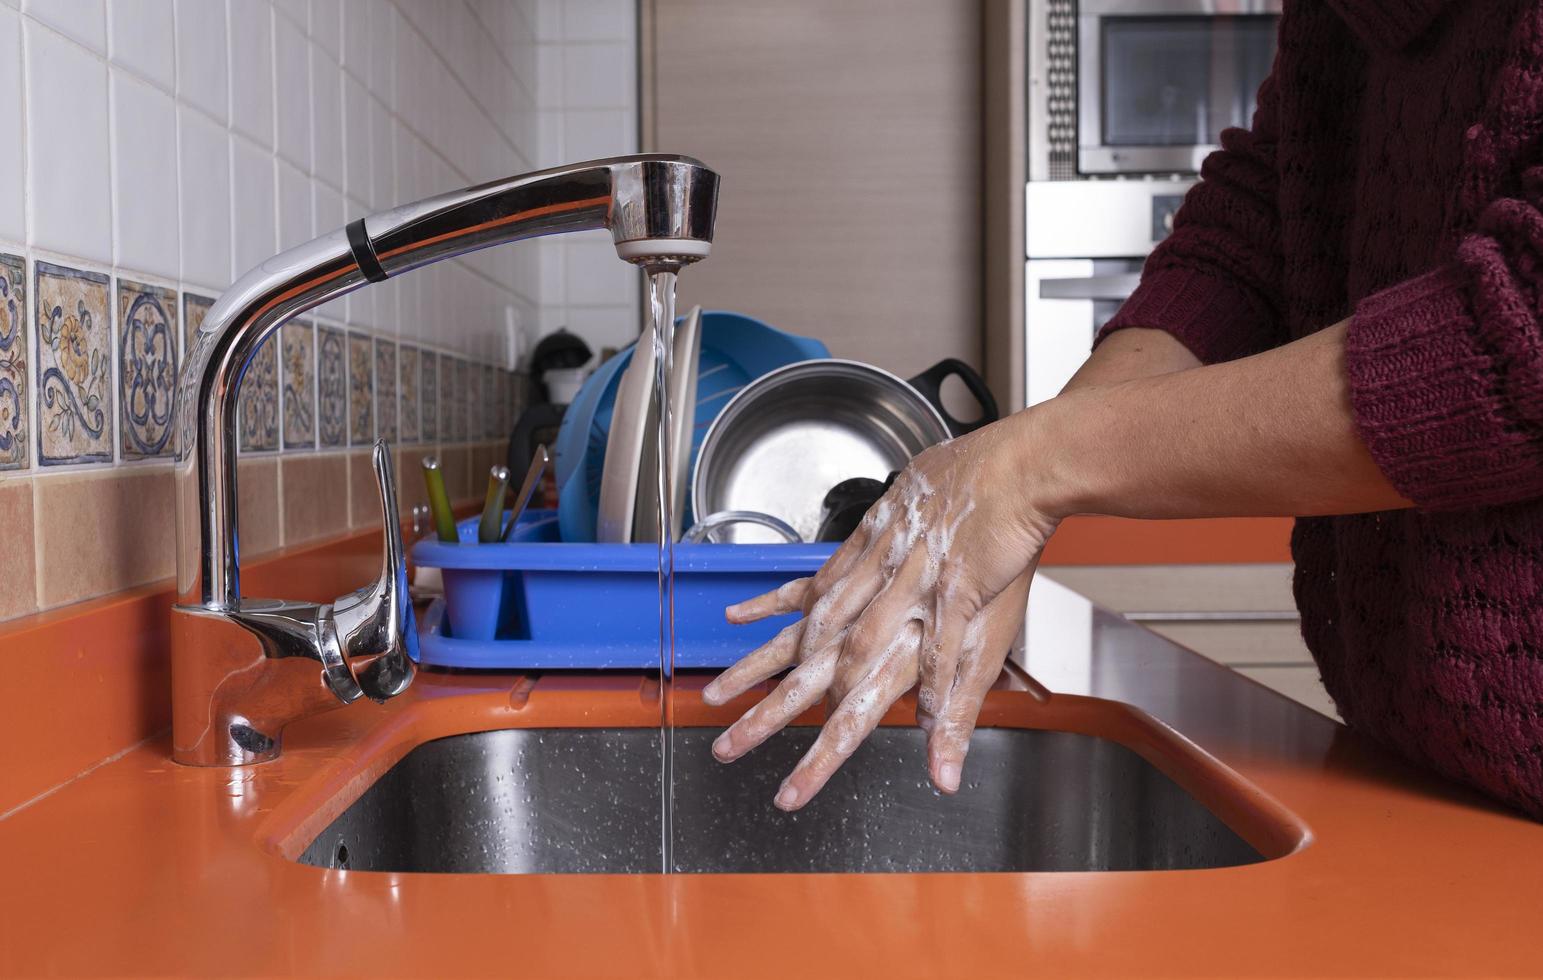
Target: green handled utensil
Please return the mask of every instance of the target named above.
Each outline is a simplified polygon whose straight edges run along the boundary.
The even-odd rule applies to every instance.
[[[500,541],[503,520],[504,502],[508,490],[509,474],[508,468],[502,465],[494,465],[490,470],[489,480],[478,530],[478,543],[496,543]]]
[[[425,456],[421,462],[428,498],[429,506],[436,529],[437,536],[440,541],[453,543],[459,540],[454,519],[439,462],[436,456]]]

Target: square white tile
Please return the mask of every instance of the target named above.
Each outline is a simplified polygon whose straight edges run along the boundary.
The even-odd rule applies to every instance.
[[[625,305],[639,302],[640,292],[639,270],[618,258],[613,244],[609,241],[591,241],[566,244],[566,302],[571,306]]]
[[[312,120],[312,85],[310,75],[310,44],[298,27],[287,18],[278,16],[275,20],[274,56],[276,115],[276,147],[281,158],[308,173],[312,170],[311,144]]]
[[[179,232],[176,107],[172,97],[115,67],[111,72],[114,178],[116,263],[121,267],[175,279],[179,270]]]
[[[343,150],[345,165],[344,191],[350,197],[361,200],[369,198],[373,192],[371,171],[370,112],[371,99],[362,84],[353,77],[345,75],[343,82]]]
[[[313,207],[311,179],[289,164],[281,161],[277,164],[278,178],[278,249],[284,250],[311,240],[315,235],[313,228]]]
[[[112,61],[136,72],[168,91],[173,91],[175,83],[175,35],[172,4],[164,0],[110,0],[108,11],[110,27],[110,49]]]
[[[373,209],[382,209],[396,205],[395,179],[394,138],[400,128],[380,103],[370,99],[370,133],[372,188],[369,201]]]
[[[580,44],[564,46],[562,105],[567,108],[629,108],[635,103],[634,53],[631,44],[616,42]],[[548,81],[543,73],[542,86]]]
[[[562,6],[563,36],[566,41],[621,41],[630,43],[634,37],[637,12],[635,0],[564,0]]]
[[[17,241],[25,240],[25,208],[24,143],[18,128],[14,138],[0,140],[0,236]],[[0,7],[0,115],[14,121],[22,119],[22,59],[20,14],[9,8]]]
[[[182,100],[200,108],[223,123],[229,118],[229,82],[226,4],[209,0],[176,0],[177,93]]]
[[[564,303],[566,296],[566,285],[567,251],[565,243],[555,237],[549,237],[523,244],[525,248],[538,252],[538,283],[535,296],[544,302]]]
[[[274,254],[276,249],[275,190],[274,158],[270,152],[240,137],[233,137],[231,141],[232,151],[232,280],[236,279]]]
[[[309,33],[312,40],[332,57],[335,61],[339,59],[341,53],[339,47],[341,36],[341,0],[312,0],[310,7]]]
[[[34,245],[98,262],[111,262],[111,214],[109,161],[107,72],[105,64],[82,46],[28,20],[23,24],[27,46],[27,179],[31,202],[31,238]]]
[[[23,9],[26,14],[79,42],[99,54],[106,54],[106,18],[103,0],[25,0]]]
[[[370,22],[372,8],[377,5],[378,0],[343,0],[341,27],[341,61],[344,68],[362,82],[368,83],[370,68],[370,45],[372,37]]]
[[[237,131],[251,138],[264,148],[272,148],[274,141],[273,17],[270,4],[264,0],[238,0],[230,5],[230,25],[229,64],[231,84],[231,125]]]
[[[536,53],[536,89],[534,93],[537,107],[541,109],[562,109],[565,104],[564,82],[565,78],[565,45],[553,43],[544,43],[537,46]]]
[[[567,159],[573,161],[593,159],[635,152],[639,144],[634,113],[626,109],[607,109],[585,110],[574,109],[564,113],[564,149]]]
[[[544,42],[562,40],[562,8],[563,0],[532,0],[522,5],[531,21],[537,41]]]
[[[219,291],[231,282],[231,210],[229,136],[224,129],[212,123],[200,113],[184,107],[178,110],[179,144],[181,255],[181,279],[207,290]]]
[[[392,98],[394,75],[395,35],[400,17],[395,6],[389,3],[372,4],[370,23],[369,81],[372,92],[378,93],[380,98],[387,100]],[[462,9],[460,4],[437,5],[435,16],[453,15]]]
[[[276,11],[286,19],[290,20],[299,27],[302,32],[307,31],[310,18],[310,0],[274,0]]]
[[[561,165],[567,160],[565,149],[565,130],[566,114],[560,109],[542,109],[537,112],[537,145],[534,149],[537,166],[543,168]]]
[[[344,181],[343,117],[342,96],[342,72],[338,63],[317,45],[311,48],[312,105],[311,110],[312,136],[312,173],[336,188],[341,189]]]

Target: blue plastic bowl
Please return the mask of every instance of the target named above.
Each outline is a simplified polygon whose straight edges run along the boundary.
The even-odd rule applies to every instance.
[[[785,333],[744,314],[722,311],[703,312],[691,462],[693,467],[706,431],[726,403],[747,383],[786,364],[830,356],[828,348],[818,340]],[[620,375],[630,361],[635,344],[618,353],[589,377],[564,415],[554,450],[554,471],[559,493],[560,538],[566,542],[594,542],[602,468]],[[682,527],[689,527],[692,520],[688,496]]]

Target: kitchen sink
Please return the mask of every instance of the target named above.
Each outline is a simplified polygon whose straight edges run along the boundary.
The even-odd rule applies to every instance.
[[[991,872],[1197,869],[1251,864],[1265,859],[1193,796],[1131,749],[1109,739],[1070,732],[988,727],[976,731],[961,792],[951,798],[935,791],[926,778],[924,734],[912,727],[880,727],[813,801],[797,814],[782,813],[770,803],[782,780],[809,747],[817,729],[789,728],[732,766],[717,763],[708,748],[718,729],[684,727],[675,733],[674,837],[676,869],[683,872]],[[323,830],[298,859],[322,867],[398,872],[523,873],[647,873],[661,870],[660,735],[647,727],[488,730],[430,740],[412,749]]]

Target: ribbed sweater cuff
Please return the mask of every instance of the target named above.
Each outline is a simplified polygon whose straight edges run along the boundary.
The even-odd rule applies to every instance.
[[[1451,264],[1363,299],[1351,320],[1346,337],[1346,365],[1355,423],[1375,462],[1398,491],[1424,509],[1439,510],[1504,504],[1532,497],[1543,481],[1538,448],[1506,415],[1495,356],[1484,348],[1472,313],[1468,286],[1460,270]]]
[[[1118,330],[1130,328],[1158,328],[1174,336],[1203,363],[1212,364],[1259,352],[1271,346],[1271,329],[1268,313],[1247,291],[1222,278],[1197,270],[1179,266],[1145,271],[1139,287],[1098,334],[1094,346]]]

